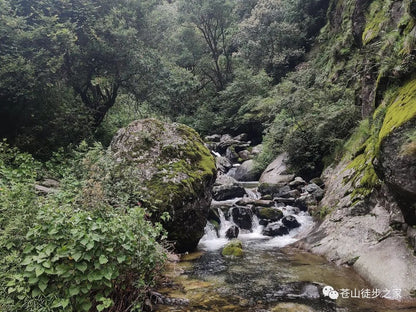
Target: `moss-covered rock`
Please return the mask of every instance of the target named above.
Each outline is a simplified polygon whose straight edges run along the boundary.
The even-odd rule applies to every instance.
[[[165,211],[170,214],[171,220],[162,222],[169,233],[168,238],[176,243],[177,251],[187,251],[195,248],[199,240],[203,235],[211,199],[211,189],[216,176],[215,161],[199,136],[193,129],[181,124],[171,124],[152,119],[146,119],[133,122],[125,128],[119,130],[113,139],[110,148],[124,176],[128,176],[133,179],[137,179],[143,183],[137,191],[146,203],[156,208],[153,214],[153,218],[158,221]]]
[[[391,104],[387,109],[383,124],[379,134],[379,144],[395,130],[409,121],[416,118],[416,79],[414,79],[409,81],[403,86],[399,89],[396,97]]]
[[[280,210],[276,208],[268,207],[261,207],[257,209],[257,215],[259,219],[262,219],[269,220],[272,222],[273,222],[277,221],[283,218],[283,212]]]
[[[241,241],[237,240],[232,240],[224,247],[221,253],[224,256],[241,257],[243,254],[242,244]]]
[[[382,29],[383,25],[389,21],[390,15],[389,17],[390,2],[381,1],[377,0],[372,2],[369,8],[369,11],[366,17],[367,22],[364,31],[362,35],[362,41],[364,45],[367,44],[377,37]]]

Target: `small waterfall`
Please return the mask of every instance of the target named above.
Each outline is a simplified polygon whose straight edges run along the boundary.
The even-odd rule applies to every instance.
[[[232,215],[231,213],[230,220],[226,220],[225,216],[222,210],[220,209],[218,209],[218,211],[220,219],[220,228],[218,232],[219,232],[219,238],[225,238],[225,234],[228,228],[232,225],[234,225],[234,223],[232,219]]]
[[[204,238],[207,240],[211,240],[216,239],[218,238],[218,234],[213,224],[209,222],[207,222],[207,223],[204,230]]]
[[[253,189],[249,188],[245,188],[245,192],[246,192],[248,198],[252,199],[256,199],[256,200],[261,198],[261,194],[257,191],[257,188]]]
[[[255,215],[253,215],[252,224],[252,232],[256,234],[261,234],[264,228],[262,225],[260,225],[258,217]]]

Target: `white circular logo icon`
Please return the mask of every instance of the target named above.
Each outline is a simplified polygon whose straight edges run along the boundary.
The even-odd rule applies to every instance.
[[[339,297],[339,293],[331,286],[325,286],[322,291],[324,296],[329,298],[335,300]]]

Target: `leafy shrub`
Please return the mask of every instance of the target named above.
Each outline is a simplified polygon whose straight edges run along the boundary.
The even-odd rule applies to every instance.
[[[2,289],[0,295],[0,307],[2,311],[82,311],[99,310],[116,311],[141,309],[147,291],[153,284],[163,266],[165,254],[160,242],[164,240],[165,234],[160,224],[153,224],[148,220],[150,215],[139,200],[141,194],[135,194],[132,190],[139,181],[125,181],[116,172],[117,165],[98,143],[91,148],[84,143],[71,153],[71,160],[56,153],[54,162],[49,162],[47,168],[54,169],[56,174],[62,177],[59,191],[40,198],[34,191],[35,176],[41,172],[39,164],[28,154],[21,154],[16,150],[0,145],[0,181],[2,205],[0,240],[0,285]],[[63,170],[59,171],[59,159],[65,160],[62,164]]]
[[[115,301],[119,304],[125,300],[124,296],[132,296],[135,302],[146,293],[147,287],[151,286],[152,276],[163,262],[163,254],[156,241],[161,231],[161,226],[153,227],[145,218],[145,211],[141,208],[133,208],[123,215],[116,213],[103,213],[99,211],[79,211],[75,212],[71,206],[56,208],[50,205],[46,205],[39,210],[33,229],[29,230],[26,237],[27,241],[24,245],[24,258],[21,264],[22,272],[14,275],[7,285],[9,294],[13,294],[27,304],[27,298],[37,298],[41,297],[54,298],[51,308],[61,308],[74,311],[89,311],[94,303],[98,311],[113,306]]]

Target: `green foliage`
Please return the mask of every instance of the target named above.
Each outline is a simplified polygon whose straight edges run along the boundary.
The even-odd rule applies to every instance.
[[[153,273],[157,266],[162,263],[161,253],[158,249],[156,241],[160,228],[152,228],[145,219],[145,211],[141,208],[133,208],[123,215],[119,213],[104,213],[96,211],[80,211],[74,214],[72,206],[57,208],[50,205],[45,205],[38,212],[33,228],[29,230],[26,236],[27,240],[24,246],[24,257],[21,263],[22,273],[14,275],[7,285],[9,294],[21,298],[36,298],[40,296],[56,297],[50,308],[65,308],[69,306],[75,311],[89,311],[93,303],[97,305],[97,309],[113,306],[113,300],[123,295],[123,290],[128,294],[130,288],[136,288],[137,295],[143,295],[149,285],[145,282]],[[116,293],[119,288],[121,293]]]
[[[185,69],[179,68],[163,58],[156,46],[147,44],[152,30],[156,31],[147,18],[159,1],[129,1],[125,3],[102,0],[97,3],[93,1],[77,1],[73,2],[44,0],[35,2],[25,0],[17,1],[3,0],[0,5],[0,25],[2,45],[0,49],[0,62],[5,65],[0,67],[0,137],[7,137],[23,149],[32,152],[38,156],[47,157],[58,147],[79,142],[89,136],[102,122],[109,109],[114,105],[119,94],[123,93],[134,97],[136,102],[153,106],[167,114],[183,109],[195,87],[195,81],[190,73]]]
[[[193,0],[189,1],[179,1],[179,11],[181,15],[181,19],[196,29],[198,33],[203,39],[206,51],[199,61],[202,65],[200,73],[206,80],[213,84],[216,91],[220,91],[224,89],[232,77],[232,51],[230,39],[230,32],[234,21],[233,8],[235,4],[234,1],[226,0]]]
[[[313,215],[321,220],[325,219],[325,217],[331,213],[334,209],[332,206],[332,208],[328,206],[320,206],[318,210],[314,211]]]
[[[72,158],[59,154],[45,166],[61,177],[60,190],[43,197],[36,195],[34,187],[35,178],[42,173],[40,166],[30,155],[21,153],[2,144],[0,148],[1,227],[0,236],[0,283],[3,297],[0,301],[1,311],[89,311],[92,306],[99,311],[116,306],[123,309],[134,303],[139,308],[144,301],[147,290],[154,282],[163,264],[165,256],[159,242],[166,236],[160,224],[153,224],[148,220],[150,216],[139,199],[140,195],[131,190],[141,181],[118,181],[114,162],[99,145],[89,148],[85,143],[72,153]],[[64,163],[59,164],[59,159],[66,159]],[[61,170],[55,170],[61,165]]]
[[[296,173],[307,178],[312,178],[319,175],[323,169],[331,160],[325,157],[330,157],[349,135],[354,127],[358,119],[358,111],[354,106],[353,95],[350,89],[328,83],[319,71],[312,66],[306,65],[298,71],[291,74],[278,85],[270,95],[274,101],[269,109],[276,117],[265,136],[264,141],[265,148],[259,158],[260,162],[264,164],[273,159],[279,152],[287,151],[289,155],[289,164]]]
[[[264,128],[264,123],[268,116],[262,112],[261,102],[267,96],[270,85],[271,79],[262,71],[256,74],[243,66],[235,70],[235,77],[233,81],[229,83],[225,89],[218,93],[217,97],[204,105],[200,106],[193,119],[189,124],[202,133],[208,133],[214,129],[219,132],[228,132],[237,133],[246,132],[255,137],[260,136]]]
[[[315,36],[323,23],[323,17],[326,12],[327,1],[300,1],[260,0],[253,9],[250,16],[240,23],[238,38],[242,43],[241,48],[241,52],[245,58],[249,61],[250,65],[257,69],[264,69],[277,81],[297,65],[304,55],[309,46],[308,40]]]
[[[364,45],[370,42],[377,37],[383,27],[383,25],[389,21],[389,17],[388,15],[391,4],[391,1],[375,1],[371,3],[367,17],[367,22],[366,27],[362,35],[362,40]]]

